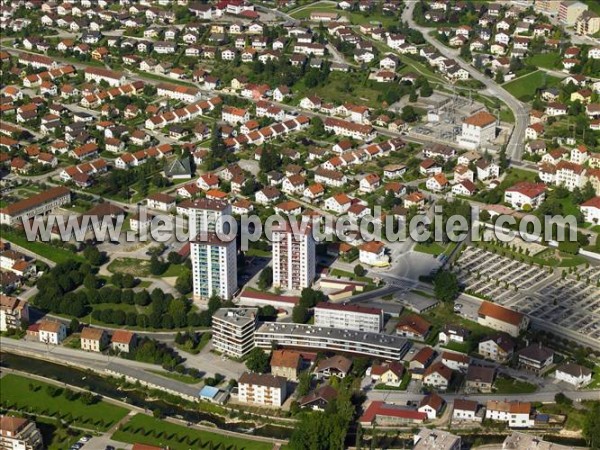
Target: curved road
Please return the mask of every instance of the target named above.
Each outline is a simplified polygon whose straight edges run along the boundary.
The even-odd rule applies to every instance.
[[[419,31],[423,34],[424,39],[432,46],[436,48],[442,55],[450,59],[455,59],[462,68],[469,72],[470,76],[484,84],[490,93],[504,102],[512,111],[515,118],[515,125],[507,147],[507,155],[514,160],[521,160],[524,148],[525,133],[528,123],[528,107],[513,96],[493,80],[487,77],[461,58],[460,58],[458,49],[450,49],[429,35],[433,29],[416,24],[413,18],[413,13],[416,2],[407,2],[407,6],[404,10],[402,16],[402,20],[407,22],[410,27]]]

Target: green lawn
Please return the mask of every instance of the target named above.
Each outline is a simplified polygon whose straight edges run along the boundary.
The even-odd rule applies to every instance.
[[[537,387],[533,384],[513,379],[502,377],[498,377],[494,385],[494,389],[496,394],[523,394],[532,393],[536,391]]]
[[[596,0],[583,0],[583,2],[587,4],[590,10],[600,15],[600,3]]]
[[[24,236],[15,232],[2,229],[1,234],[3,239],[11,242],[22,247],[31,252],[48,259],[56,263],[61,263],[73,259],[81,262],[86,261],[82,256],[46,243],[37,241],[31,242]]]
[[[161,277],[177,277],[185,272],[190,270],[183,264],[182,264],[174,265],[176,264],[171,264],[164,274],[161,275]]]
[[[565,425],[565,429],[574,431],[577,430],[581,430],[585,422],[586,414],[586,410],[575,408],[573,406],[558,404],[545,404],[538,409],[540,413],[560,415],[566,415],[567,417]]]
[[[560,54],[557,52],[551,52],[549,53],[540,53],[532,55],[528,58],[527,57],[527,62],[535,66],[550,69],[556,69],[556,63],[561,60]]]
[[[234,448],[240,450],[270,450],[274,447],[272,443],[260,442],[203,431],[195,430],[163,421],[141,414],[137,414],[112,435],[112,439],[120,442],[167,446],[173,450],[187,450],[191,448],[208,448],[215,449],[219,448],[228,449]]]
[[[351,11],[345,11],[337,9],[335,5],[315,5],[317,6],[300,7],[298,11],[292,11],[289,15],[297,19],[309,19],[311,12],[335,12],[341,15],[340,16],[347,17],[351,24],[356,25],[367,24],[373,22],[380,22],[385,27],[394,24],[398,21],[398,18],[390,15],[385,15],[375,12],[369,14]]]
[[[546,72],[539,70],[504,84],[503,87],[514,96],[521,100],[527,100],[528,98],[532,98],[536,90],[544,86],[549,87],[560,84],[560,79],[547,74]]]
[[[433,255],[437,256],[446,252],[446,247],[434,242],[435,243],[417,243],[414,248],[415,251],[419,252]]]
[[[353,273],[339,269],[334,269],[329,273],[333,277],[340,277],[349,278],[350,280],[367,283],[368,284],[373,284],[373,282],[371,278],[363,276],[362,277],[358,276],[357,276]]]
[[[358,71],[346,73],[342,72],[331,72],[324,84],[314,87],[306,87],[303,78],[294,85],[292,89],[298,99],[308,95],[316,95],[329,101],[337,103],[342,103],[354,101],[358,99],[362,100],[372,107],[377,108],[382,106],[378,98],[385,90],[384,82],[377,86],[374,82],[367,81],[368,73]]]
[[[586,386],[586,389],[596,389],[600,388],[600,370],[596,369],[597,370],[594,370],[591,382]]]
[[[128,410],[102,401],[91,405],[86,405],[80,399],[69,400],[62,394],[53,397],[48,391],[54,386],[45,383],[12,374],[8,374],[0,379],[0,389],[2,393],[2,407],[46,416],[59,417],[80,427],[104,431],[108,429],[128,414]]]
[[[182,374],[175,372],[168,372],[156,370],[149,370],[151,373],[167,378],[171,379],[188,384],[197,384],[201,382],[201,379],[193,377],[189,375]]]
[[[272,256],[272,252],[253,248],[249,248],[245,253],[246,258],[247,257],[254,257],[267,258],[271,258]]]

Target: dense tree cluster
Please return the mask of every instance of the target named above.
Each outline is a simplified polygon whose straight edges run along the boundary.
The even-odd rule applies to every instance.
[[[111,279],[115,286],[106,285],[98,289],[101,282],[94,274],[90,265],[71,260],[57,265],[38,280],[38,292],[33,303],[42,310],[77,317],[82,317],[90,312],[92,305],[107,304],[106,308],[94,308],[91,313],[92,319],[110,324],[154,328],[164,328],[169,329],[189,326],[210,327],[212,314],[220,306],[220,301],[217,297],[209,305],[209,310],[197,312],[191,310],[191,302],[186,298],[175,298],[170,294],[165,294],[161,289],[135,291],[130,288],[136,281],[126,274],[115,274]],[[143,313],[118,307],[119,304],[134,305],[145,308]]]
[[[279,150],[271,146],[264,144],[262,148],[262,152],[261,157],[259,163],[259,167],[262,173],[267,173],[276,169],[280,168],[282,164],[282,158]]]
[[[184,369],[181,365],[185,360],[174,350],[165,344],[149,338],[143,337],[130,353],[120,355],[125,358],[143,362],[162,365],[166,370],[174,370],[178,366]]]
[[[270,364],[270,359],[269,354],[264,351],[260,348],[256,347],[247,355],[245,363],[247,368],[252,372],[260,373],[264,373],[268,372]]]
[[[440,270],[433,279],[434,288],[434,292],[437,299],[446,302],[456,299],[459,293],[460,288],[456,274],[446,270]]]
[[[327,296],[323,292],[309,288],[304,288],[301,293],[300,302],[293,308],[292,313],[292,320],[296,323],[304,323],[308,320],[309,316],[309,309],[314,307],[317,303],[327,301]]]
[[[345,441],[350,424],[355,412],[355,407],[351,401],[352,393],[350,386],[344,388],[340,387],[337,398],[329,403],[325,411],[321,412],[306,412],[302,413],[289,442],[289,447],[294,450],[322,450],[341,449],[346,448]]]

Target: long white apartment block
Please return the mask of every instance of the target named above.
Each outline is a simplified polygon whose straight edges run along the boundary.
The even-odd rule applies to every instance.
[[[400,360],[409,350],[411,343],[406,339],[400,336],[323,327],[312,325],[284,323],[262,323],[255,332],[255,343],[258,348],[270,349],[274,343],[284,348],[308,348],[315,351],[326,351],[351,353],[389,360]]]
[[[378,308],[373,308],[356,305],[347,305],[321,302],[314,309],[314,325],[318,326],[377,333],[383,329],[384,321],[384,314],[382,310]]]

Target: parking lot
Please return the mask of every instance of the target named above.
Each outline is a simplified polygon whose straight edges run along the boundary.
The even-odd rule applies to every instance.
[[[600,278],[600,267],[582,268],[562,279],[562,269],[535,266],[525,263],[478,248],[468,247],[461,255],[455,266],[460,281],[468,292],[491,299],[493,301],[547,322],[552,323],[600,341],[600,287],[596,286]]]

